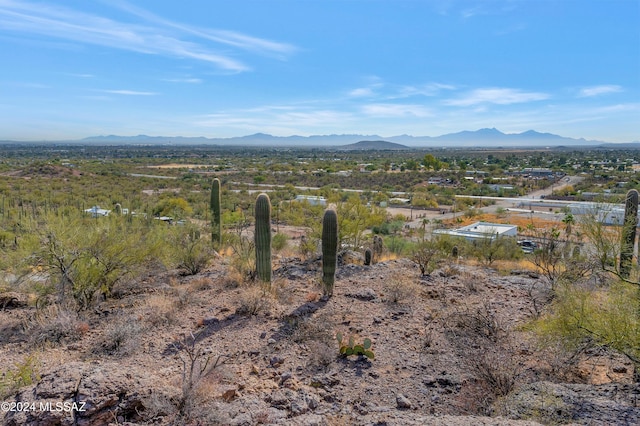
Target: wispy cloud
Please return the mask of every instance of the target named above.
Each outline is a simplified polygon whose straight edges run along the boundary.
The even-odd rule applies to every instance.
[[[400,88],[399,95],[405,97],[414,96],[418,95],[430,97],[435,96],[445,90],[455,90],[456,86],[448,84],[436,83],[429,83],[424,85],[412,86],[404,86]]]
[[[179,30],[186,33],[205,39],[245,50],[262,53],[281,55],[287,55],[294,52],[298,49],[291,44],[278,42],[266,39],[255,37],[237,32],[227,30],[205,29],[187,25],[173,21],[168,20],[122,0],[116,1],[112,0],[106,3],[119,8],[148,21]]]
[[[601,85],[597,86],[594,86],[582,88],[579,92],[578,97],[592,97],[607,94],[614,93],[622,91],[622,87],[617,85]]]
[[[506,105],[518,103],[523,103],[548,99],[551,95],[540,92],[528,92],[517,89],[507,88],[484,88],[474,90],[459,98],[444,101],[446,105],[467,107],[482,104],[493,104]]]
[[[70,40],[77,43],[96,45],[142,53],[182,58],[189,58],[210,63],[222,69],[235,72],[249,71],[249,66],[228,55],[220,53],[211,45],[211,41],[247,50],[275,52],[279,54],[287,54],[295,50],[292,46],[229,31],[197,29],[159,18],[138,8],[128,7],[134,13],[147,21],[140,24],[123,22],[92,14],[82,12],[69,8],[25,1],[0,0],[0,28],[12,32],[44,35],[52,38]],[[119,3],[120,7],[128,3]],[[195,37],[197,41],[190,41]]]
[[[112,94],[122,95],[129,96],[154,96],[160,94],[156,92],[139,91],[120,89],[116,90],[101,90],[101,92]]]
[[[388,103],[382,104],[376,104],[362,105],[362,112],[367,115],[379,117],[405,117],[409,116],[418,117],[428,117],[433,115],[429,109],[421,105],[409,104],[392,104]]]
[[[374,95],[375,93],[373,89],[369,87],[364,87],[366,88],[357,88],[352,90],[348,93],[350,97],[369,97]]]

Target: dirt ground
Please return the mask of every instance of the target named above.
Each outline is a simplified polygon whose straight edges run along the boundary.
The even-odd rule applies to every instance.
[[[156,271],[142,280],[119,287],[111,299],[81,313],[61,307],[6,306],[0,313],[0,356],[2,367],[32,373],[33,382],[7,394],[4,401],[9,403],[50,401],[85,403],[83,411],[23,410],[2,412],[4,424],[73,425],[141,424],[244,425],[273,424],[310,425],[434,425],[586,424],[631,424],[640,418],[640,385],[634,382],[634,367],[626,360],[606,352],[584,354],[572,359],[561,351],[540,348],[523,327],[535,316],[535,302],[544,303],[548,294],[542,278],[519,265],[499,265],[497,270],[478,266],[463,258],[445,263],[429,276],[421,276],[416,265],[407,259],[386,260],[370,266],[347,264],[339,267],[333,297],[321,299],[319,259],[276,258],[270,291],[259,285],[245,283],[231,265],[231,258],[221,257],[208,270],[186,278],[173,271]],[[339,332],[343,337],[342,345],[363,345],[370,340],[374,358],[340,355]]]

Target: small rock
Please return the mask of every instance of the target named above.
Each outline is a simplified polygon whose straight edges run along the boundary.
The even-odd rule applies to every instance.
[[[290,408],[293,415],[298,415],[306,413],[309,409],[309,408],[306,402],[302,399],[298,399],[291,402],[291,408]]]
[[[437,380],[435,377],[427,375],[423,377],[423,382],[426,386],[431,387],[436,387],[437,385]]]
[[[402,409],[409,409],[413,406],[412,405],[410,401],[407,397],[402,394],[398,394],[396,398],[397,408]]]
[[[280,377],[280,383],[281,385],[288,381],[288,380],[292,378],[292,376],[291,372],[284,372]]]
[[[364,288],[355,292],[346,294],[347,297],[349,297],[364,301],[371,301],[376,300],[377,296],[374,290],[370,288]]]
[[[283,364],[284,362],[284,358],[277,356],[275,356],[270,359],[270,365],[273,367],[277,367]]]

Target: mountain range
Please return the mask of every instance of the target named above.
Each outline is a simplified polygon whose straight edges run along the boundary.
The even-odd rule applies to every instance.
[[[230,146],[299,147],[332,147],[345,149],[397,149],[418,148],[495,147],[540,147],[618,145],[606,143],[602,141],[570,138],[548,133],[541,133],[533,130],[529,130],[521,133],[504,133],[494,128],[486,128],[473,131],[463,131],[434,137],[430,136],[421,136],[401,135],[383,138],[377,135],[343,134],[338,135],[286,136],[274,136],[269,134],[261,133],[238,137],[219,138],[169,136],[149,136],[145,135],[131,136],[118,136],[114,135],[89,137],[75,142],[86,143],[119,144],[162,144],[185,145],[208,144]],[[365,141],[369,143],[352,146]],[[370,145],[375,142],[376,148]],[[639,142],[629,142],[635,145]]]

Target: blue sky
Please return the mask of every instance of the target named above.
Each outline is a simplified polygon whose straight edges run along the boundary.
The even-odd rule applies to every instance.
[[[262,132],[280,136],[321,134],[434,135],[493,127],[510,134],[532,129],[573,137],[619,142],[640,140],[640,0],[501,0],[467,1],[443,0],[163,0],[0,0],[0,139],[27,140],[59,140],[106,134],[226,137]]]

